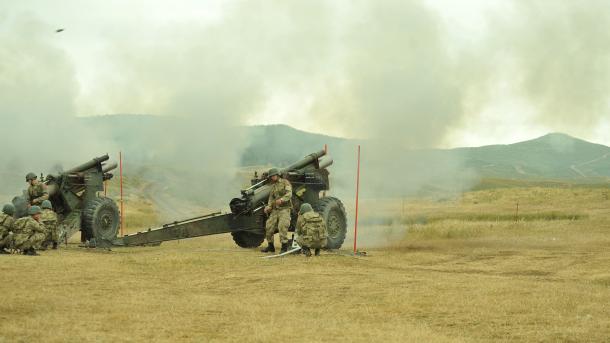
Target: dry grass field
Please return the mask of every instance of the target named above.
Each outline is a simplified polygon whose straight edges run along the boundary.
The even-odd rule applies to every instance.
[[[362,200],[361,247],[369,254],[365,257],[348,256],[349,241],[344,251],[328,252],[316,259],[297,256],[265,260],[258,251],[237,248],[227,235],[164,243],[158,247],[115,249],[111,251],[85,250],[72,243],[58,251],[43,251],[40,257],[0,255],[0,294],[0,342],[214,341],[255,342],[283,341],[298,342],[513,342],[602,342],[610,340],[610,204],[608,188],[517,188],[473,192],[447,199]],[[127,228],[150,225],[157,220],[148,203],[134,199],[127,214]]]

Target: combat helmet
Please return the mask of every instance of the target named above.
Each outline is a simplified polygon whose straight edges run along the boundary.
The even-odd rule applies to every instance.
[[[41,204],[41,208],[44,209],[52,209],[52,205],[50,201],[48,200],[44,200]]]
[[[313,210],[312,206],[308,203],[303,203],[300,208],[299,214],[305,214],[305,213],[313,211]]]
[[[33,172],[31,172],[26,175],[26,182],[28,182],[32,180],[37,179],[36,173],[35,175]]]
[[[28,210],[28,215],[32,216],[33,215],[40,214],[41,212],[41,208],[38,206],[31,206]]]
[[[268,172],[267,178],[271,178],[272,176],[279,175],[279,170],[276,168],[271,168]]]
[[[12,216],[13,216],[15,212],[15,208],[14,205],[10,204],[5,204],[3,207],[2,212],[7,215]]]

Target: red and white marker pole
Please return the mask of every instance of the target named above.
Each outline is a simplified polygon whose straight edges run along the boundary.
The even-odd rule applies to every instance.
[[[123,197],[123,169],[122,156],[122,152],[119,152],[119,161],[120,183],[120,232],[121,236],[124,236],[124,209],[123,202],[124,204]]]
[[[359,191],[360,169],[360,145],[358,145],[357,162],[357,170],[356,191],[355,213],[354,239],[353,253],[356,254],[357,252],[357,234],[358,222],[359,200]]]

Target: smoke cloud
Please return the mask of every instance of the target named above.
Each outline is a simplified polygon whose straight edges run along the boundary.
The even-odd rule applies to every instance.
[[[514,1],[511,13],[496,13],[490,16],[490,31],[486,42],[495,52],[490,55],[496,58],[501,54],[505,61],[502,69],[508,70],[511,82],[519,95],[529,101],[536,111],[538,118],[533,118],[557,130],[567,131],[587,137],[602,120],[607,118],[610,109],[608,99],[610,87],[610,14],[607,1],[594,0],[585,2],[531,1]]]
[[[403,196],[420,192],[429,185],[460,192],[477,179],[463,167],[463,162],[442,153],[417,152],[410,149],[438,147],[448,134],[497,101],[489,90],[508,83],[517,97],[524,99],[539,113],[530,120],[556,129],[567,128],[584,132],[598,125],[608,111],[610,15],[603,0],[575,3],[516,1],[497,13],[491,12],[478,40],[467,44],[453,39],[452,29],[437,8],[424,1],[277,1],[222,1],[218,16],[202,20],[203,14],[142,25],[148,5],[162,6],[155,2],[143,2],[128,11],[115,11],[123,3],[108,2],[91,23],[100,30],[83,41],[96,41],[94,67],[84,71],[73,52],[58,43],[44,3],[34,2],[41,12],[25,14],[15,11],[0,11],[0,87],[1,145],[12,149],[1,157],[2,191],[10,193],[22,188],[25,171],[46,171],[54,165],[78,163],[100,153],[122,150],[140,177],[155,181],[150,192],[159,197],[186,198],[207,206],[225,205],[242,183],[234,174],[251,142],[240,125],[259,122],[263,116],[298,126],[363,139],[363,196]],[[351,146],[330,150],[335,158],[333,185],[346,194],[353,190],[355,153]],[[154,122],[135,116],[129,129],[80,118],[76,116],[140,112],[158,116]],[[295,159],[320,147],[294,147],[289,138],[281,143],[287,157],[292,152]],[[66,2],[66,7],[80,6],[81,2]],[[83,74],[88,75],[89,83],[83,85]]]
[[[79,91],[71,61],[66,54],[52,43],[53,29],[32,15],[26,14],[10,16],[3,12],[0,33],[0,109],[0,144],[2,151],[0,162],[0,171],[2,178],[0,193],[15,194],[25,186],[24,176],[28,171],[47,172],[56,170],[60,161],[76,162],[80,159],[89,160],[91,153],[100,147],[94,136],[89,136],[76,120],[74,100]]]

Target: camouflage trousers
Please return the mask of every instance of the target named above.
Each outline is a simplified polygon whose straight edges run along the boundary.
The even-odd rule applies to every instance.
[[[307,236],[298,236],[296,240],[299,245],[299,246],[309,248],[319,249],[320,248],[325,248],[327,244],[327,238],[320,239],[309,235]]]
[[[57,226],[53,227],[47,227],[45,240],[44,241],[45,244],[52,243],[54,242],[57,243],[59,242],[59,230]]]
[[[13,248],[15,249],[26,250],[30,248],[39,249],[42,243],[46,237],[46,234],[37,232],[30,235],[26,234],[19,233],[14,235]]]
[[[279,231],[280,239],[281,243],[288,243],[288,229],[290,225],[291,219],[291,208],[286,208],[282,209],[273,209],[269,217],[266,222],[266,238],[269,243],[274,243],[274,235],[276,230]]]

